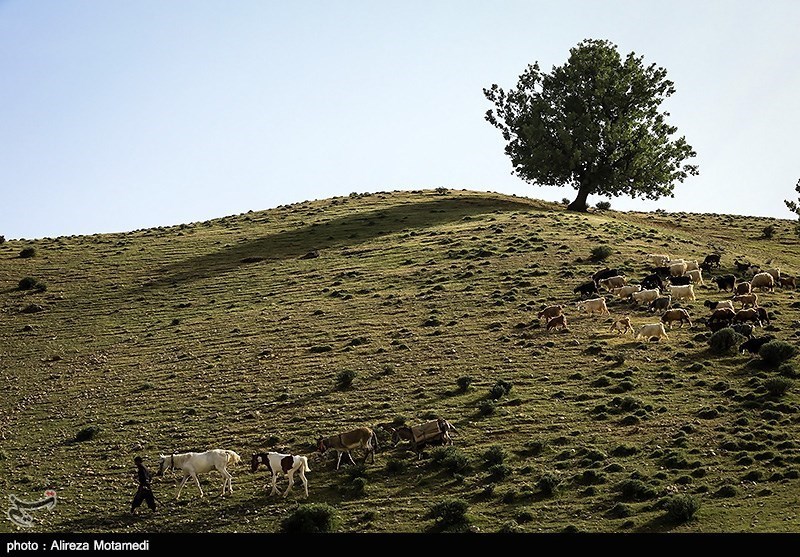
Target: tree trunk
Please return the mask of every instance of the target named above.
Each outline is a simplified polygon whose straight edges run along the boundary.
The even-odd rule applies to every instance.
[[[588,208],[587,201],[588,196],[591,188],[587,185],[581,185],[578,191],[576,199],[567,206],[567,210],[571,211],[586,212]]]

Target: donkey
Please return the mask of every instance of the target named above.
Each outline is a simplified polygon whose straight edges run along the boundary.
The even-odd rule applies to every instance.
[[[355,464],[351,455],[350,451],[357,448],[361,448],[365,449],[365,454],[362,463],[366,462],[367,457],[371,456],[371,462],[374,463],[374,454],[378,447],[378,441],[375,432],[369,428],[365,427],[361,427],[351,431],[327,437],[320,437],[317,442],[317,450],[322,454],[329,449],[336,450],[338,455],[336,469],[338,470],[341,462],[342,454],[347,454],[351,464]]]
[[[270,470],[272,477],[272,489],[270,496],[275,495],[278,491],[276,485],[278,476],[281,472],[288,477],[288,486],[282,497],[286,497],[294,484],[294,473],[297,472],[302,480],[305,492],[305,497],[308,498],[308,483],[305,473],[311,471],[308,465],[307,457],[284,454],[273,452],[257,453],[252,455],[251,464],[251,470],[254,474],[262,463]]]
[[[190,476],[194,479],[200,491],[200,497],[204,496],[197,474],[207,473],[215,469],[223,476],[222,495],[224,495],[226,486],[232,494],[231,475],[227,470],[227,465],[234,465],[241,461],[241,457],[232,450],[213,449],[202,453],[191,452],[167,455],[160,455],[159,468],[157,476],[162,476],[165,470],[181,469],[183,475],[183,479],[180,485],[176,499],[180,497],[181,492]]]
[[[396,445],[401,440],[410,441],[413,449],[421,459],[421,448],[426,444],[452,445],[453,441],[450,432],[457,433],[456,429],[448,420],[441,418],[429,422],[412,427],[406,426],[402,426],[391,430],[393,444]]]

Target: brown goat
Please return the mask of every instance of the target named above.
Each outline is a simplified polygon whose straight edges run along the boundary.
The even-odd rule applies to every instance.
[[[552,306],[548,306],[538,313],[537,318],[540,319],[544,318],[546,322],[557,316],[562,314],[564,308],[560,305],[554,305]]]
[[[752,307],[756,307],[758,304],[758,297],[756,293],[750,293],[750,294],[735,296],[732,301],[741,303],[742,310],[747,306]]]
[[[688,323],[691,328],[692,325],[690,317],[688,313],[685,309],[679,308],[671,309],[667,311],[663,314],[661,318],[661,323],[668,324],[670,329],[672,328],[672,323],[675,321],[680,321],[680,327],[682,328],[685,319]]]
[[[551,331],[549,330],[561,327],[560,328],[567,329],[567,321],[565,316],[563,313],[549,320],[547,324],[547,331]]]
[[[782,288],[787,287],[796,288],[796,281],[795,277],[791,276],[782,275],[779,279],[779,283]]]
[[[752,321],[760,326],[761,324],[760,314],[758,310],[759,308],[740,309],[735,315],[733,321],[736,322],[741,322]]]
[[[618,319],[611,325],[610,331],[614,331],[618,333],[625,334],[629,331],[633,334],[635,332],[632,326],[632,324],[629,316],[625,316]]]
[[[749,294],[752,290],[751,283],[746,281],[736,283],[735,287],[735,291],[737,295]]]

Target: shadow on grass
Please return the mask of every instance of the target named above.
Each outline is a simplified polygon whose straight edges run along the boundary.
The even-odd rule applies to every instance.
[[[681,524],[674,521],[664,514],[662,514],[651,519],[635,528],[634,531],[638,533],[669,533]]]
[[[425,228],[481,214],[498,211],[541,210],[540,206],[529,203],[486,196],[488,197],[448,198],[396,205],[381,209],[351,214],[297,229],[280,232],[204,255],[190,258],[170,264],[155,273],[159,278],[144,285],[138,290],[145,290],[212,277],[232,271],[248,262],[272,261],[300,257],[313,251],[321,251],[324,257],[325,250],[355,245],[383,236],[405,230]]]

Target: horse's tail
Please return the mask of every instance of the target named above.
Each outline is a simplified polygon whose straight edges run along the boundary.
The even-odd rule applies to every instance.
[[[303,456],[300,456],[299,459],[301,460],[302,464],[302,469],[305,473],[311,471],[311,470],[308,465],[308,461],[307,457]]]
[[[241,457],[235,452],[230,450],[226,450],[225,452],[227,456],[227,464],[235,465],[236,464],[240,462],[241,462]]]
[[[376,434],[374,430],[372,432],[371,430],[370,444],[372,445],[372,449],[373,451],[377,451],[379,447],[378,443],[378,439]]]

